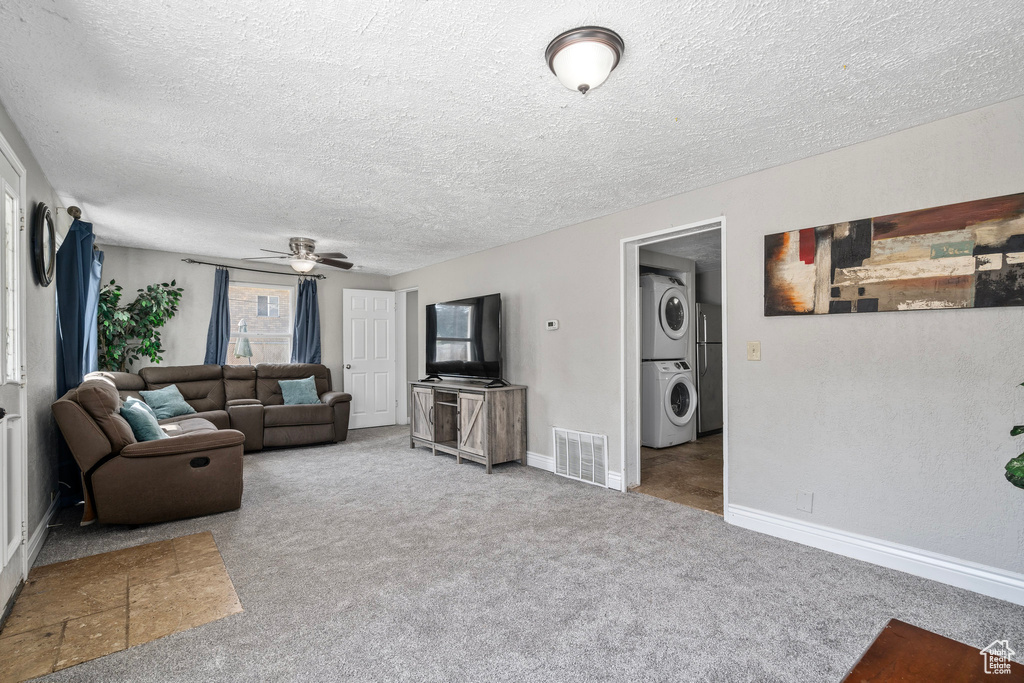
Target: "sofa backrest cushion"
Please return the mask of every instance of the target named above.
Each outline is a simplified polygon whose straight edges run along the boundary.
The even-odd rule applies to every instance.
[[[76,461],[84,473],[112,452],[111,443],[95,421],[77,401],[77,389],[71,389],[51,406],[57,423],[67,442]]]
[[[226,399],[222,368],[218,365],[193,365],[191,366],[150,366],[141,369],[139,374],[145,382],[147,390],[161,389],[174,384],[190,406],[198,412],[225,410]]]
[[[331,381],[330,372],[326,366],[321,364],[258,364],[256,368],[257,378],[257,398],[263,405],[283,405],[284,401],[278,381],[282,379],[287,380],[303,379],[313,376],[316,382],[317,393],[321,394],[331,391]]]
[[[223,372],[226,400],[247,399],[256,399],[256,366],[246,365],[224,365]]]
[[[146,389],[145,381],[138,375],[131,373],[111,371],[98,371],[85,375],[84,380],[96,378],[100,378],[112,381],[117,390],[122,401],[127,400],[129,397],[137,399],[141,399],[139,392]]]
[[[129,424],[119,413],[121,402],[118,392],[112,381],[104,378],[93,378],[82,383],[75,391],[75,401],[82,407],[101,429],[110,443],[111,452],[120,452],[125,446],[137,442]]]

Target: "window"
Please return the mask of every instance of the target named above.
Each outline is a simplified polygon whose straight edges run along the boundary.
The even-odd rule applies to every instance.
[[[280,317],[280,297],[269,295],[257,295],[257,317]]]
[[[18,383],[22,381],[22,375],[19,353],[19,331],[18,254],[19,201],[17,192],[7,183],[0,179],[0,186],[3,190],[3,256],[2,260],[3,282],[3,298],[2,302],[3,322],[3,382],[8,383]]]
[[[229,341],[227,356],[227,364],[289,363],[293,330],[292,317],[292,303],[294,299],[294,288],[286,286],[231,282],[229,289],[229,303],[231,319],[231,337]]]

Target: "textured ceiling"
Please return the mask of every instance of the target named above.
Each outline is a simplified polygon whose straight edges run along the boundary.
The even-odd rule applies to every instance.
[[[661,253],[693,260],[697,272],[704,272],[721,270],[721,229],[714,229],[701,232],[643,246],[645,250]]]
[[[521,238],[1024,94],[1024,2],[975,0],[800,2],[737,0],[732,2],[493,0],[346,3],[335,0],[140,3],[136,0],[5,0],[0,6],[0,97],[59,193],[78,202],[107,243],[237,257],[256,255],[258,247],[281,249],[289,236],[314,236],[325,250],[343,250],[368,271],[392,274]],[[543,51],[552,36],[581,24],[604,24],[624,36],[626,55],[606,84],[584,97],[565,88],[547,71]]]

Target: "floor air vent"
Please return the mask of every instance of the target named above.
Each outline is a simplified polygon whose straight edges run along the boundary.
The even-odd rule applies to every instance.
[[[555,473],[565,477],[607,487],[607,436],[553,427],[555,462]]]

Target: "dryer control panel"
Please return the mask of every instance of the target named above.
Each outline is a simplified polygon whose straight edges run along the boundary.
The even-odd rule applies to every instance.
[[[683,360],[677,361],[658,361],[658,367],[659,371],[668,372],[679,370],[689,370],[691,369],[687,361]]]

